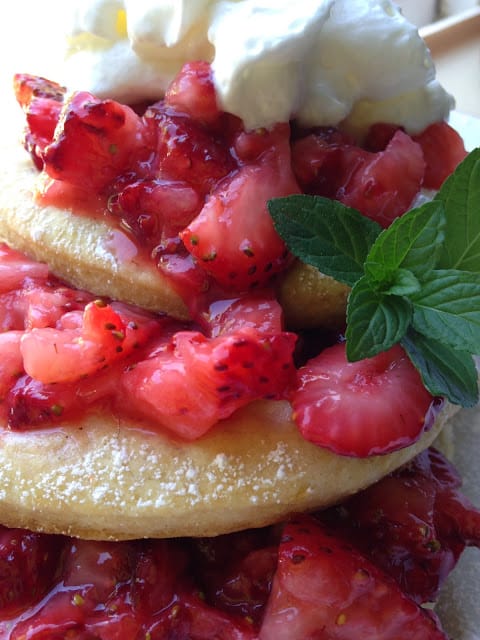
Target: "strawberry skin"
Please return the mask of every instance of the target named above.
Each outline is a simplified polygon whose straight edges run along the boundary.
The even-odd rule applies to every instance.
[[[293,351],[296,339],[294,334],[283,332],[275,335],[267,335],[247,326],[231,334],[208,338],[196,331],[181,331],[176,333],[172,341],[161,345],[153,355],[125,372],[122,379],[123,387],[132,401],[133,412],[155,420],[160,425],[187,439],[195,439],[201,436],[220,420],[229,417],[235,410],[256,399],[284,399],[295,374],[293,363]]]
[[[431,426],[427,416],[434,400],[423,385],[420,376],[400,346],[396,346],[372,358],[352,363],[347,361],[344,344],[338,344],[324,350],[298,371],[297,388],[293,391],[291,400],[294,411],[294,418],[303,436],[318,445],[329,448],[337,454],[359,457],[382,454],[407,446],[418,439],[426,427]]]
[[[408,464],[350,499],[318,516],[341,535],[347,538],[378,567],[394,577],[403,592],[418,603],[434,602],[438,597],[441,586],[454,567],[465,546],[480,546],[480,513],[459,490],[461,483],[460,477],[447,459],[439,452],[432,448],[424,451]]]
[[[87,92],[76,92],[64,103],[59,122],[60,126],[56,130],[54,140],[45,148],[42,158],[45,164],[45,171],[52,178],[100,193],[121,174],[125,171],[140,166],[142,161],[149,157],[153,146],[150,133],[144,121],[130,108],[111,100],[100,100]]]
[[[265,138],[262,142],[263,150],[256,159],[242,166],[215,189],[200,213],[180,235],[187,249],[195,258],[204,270],[209,274],[223,287],[230,290],[243,291],[266,285],[274,274],[284,269],[289,263],[289,254],[285,245],[276,232],[266,206],[267,200],[300,192],[290,166],[289,125],[279,125],[270,132],[262,134]]]
[[[260,640],[290,640],[294,638],[336,640],[366,639],[375,640],[399,640],[404,637],[413,640],[446,640],[446,637],[437,625],[436,620],[403,594],[396,583],[340,538],[336,538],[310,516],[300,516],[285,527],[280,545],[278,566],[266,612],[259,636]]]

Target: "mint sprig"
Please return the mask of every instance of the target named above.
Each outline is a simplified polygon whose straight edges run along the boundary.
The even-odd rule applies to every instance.
[[[454,403],[467,407],[475,405],[479,398],[477,376],[473,355],[480,355],[480,149],[475,149],[446,181],[433,200],[404,214],[384,230],[357,211],[338,202],[316,196],[298,195],[269,200],[268,207],[277,231],[297,257],[352,288],[348,299],[346,341],[347,357],[352,361],[371,357],[400,342],[421,374],[425,386],[432,394],[444,396]]]
[[[268,204],[269,210],[273,218],[277,232],[286,240],[292,253],[305,263],[313,265],[323,273],[351,286],[363,275],[363,266],[372,244],[381,231],[381,227],[375,222],[361,215],[354,209],[345,206],[339,202],[318,196],[299,195],[271,200]]]

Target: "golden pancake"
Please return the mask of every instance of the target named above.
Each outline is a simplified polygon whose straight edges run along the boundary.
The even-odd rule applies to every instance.
[[[414,445],[391,454],[360,459],[339,456],[305,441],[290,418],[291,410],[287,402],[258,401],[239,411],[195,442],[183,442],[166,435],[139,429],[131,423],[117,421],[108,415],[94,414],[76,423],[25,432],[0,431],[0,522],[10,526],[96,539],[123,539],[148,537],[211,536],[280,521],[295,512],[325,507],[375,482],[431,444],[455,409],[447,404],[433,427]]]

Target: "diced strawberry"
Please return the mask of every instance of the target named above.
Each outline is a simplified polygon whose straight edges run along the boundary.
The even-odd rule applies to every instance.
[[[186,250],[182,242],[177,237],[176,242],[169,242],[166,246],[158,245],[152,253],[155,258],[157,268],[161,271],[164,276],[171,279],[172,285],[187,305],[191,318],[196,318],[199,314],[204,312],[206,295],[212,288],[207,274]]]
[[[100,100],[86,92],[76,92],[65,102],[60,119],[62,126],[57,128],[54,140],[45,150],[43,157],[47,174],[51,177],[85,189],[100,193],[122,173],[134,168],[140,171],[141,161],[149,158],[153,150],[154,143],[151,139],[151,132],[142,119],[131,109],[112,100]]]
[[[150,107],[145,114],[145,124],[157,135],[156,162],[159,177],[163,179],[182,181],[196,188],[202,196],[209,194],[219,181],[236,168],[236,163],[230,153],[228,147],[221,136],[215,136],[197,121],[193,120],[187,116],[172,109],[166,109],[164,103],[159,103]]]
[[[44,165],[43,157],[46,147],[53,142],[55,130],[59,119],[62,105],[58,102],[54,100],[45,98],[38,98],[33,100],[26,112],[26,119],[27,127],[24,137],[24,147],[31,155],[35,165],[40,171]]]
[[[17,73],[13,79],[13,87],[15,95],[17,101],[24,110],[27,109],[35,98],[45,98],[62,103],[67,89],[57,83],[42,77],[27,74]]]
[[[0,362],[0,405],[2,405],[10,388],[14,383],[23,373],[23,360],[20,348],[20,343],[22,335],[22,331],[7,331],[0,334],[0,351],[2,355]]]
[[[260,625],[269,596],[278,558],[278,530],[273,527],[269,528],[247,530],[236,533],[210,538],[195,539],[191,543],[195,552],[193,559],[194,573],[209,604],[227,613],[252,621],[256,627]]]
[[[211,66],[207,62],[196,61],[185,64],[170,85],[165,94],[165,103],[168,107],[172,107],[177,111],[187,114],[193,119],[205,124],[214,124],[220,117],[222,113],[218,107]]]
[[[345,542],[334,537],[311,517],[303,516],[296,519],[285,527],[279,549],[279,562],[266,612],[259,636],[260,640],[290,640],[294,638],[320,638],[340,640],[351,640],[359,638],[374,638],[378,640],[397,640],[404,637],[413,640],[447,640],[434,618],[402,593],[396,583]]]
[[[36,286],[25,288],[22,293],[24,308],[24,328],[28,330],[35,328],[55,327],[60,324],[66,328],[65,318],[66,314],[76,313],[84,309],[85,305],[94,300],[93,296],[87,292],[71,289],[65,286],[55,286],[50,284],[46,286]],[[81,322],[77,322],[75,325],[69,324],[69,328],[77,327],[81,326]]]
[[[376,123],[371,125],[362,143],[362,148],[370,152],[377,153],[375,152],[384,151],[397,131],[401,129],[403,132],[403,128],[397,125],[386,123]]]
[[[401,347],[396,346],[372,358],[356,362],[347,362],[344,344],[338,344],[324,350],[299,370],[297,388],[291,393],[295,420],[303,436],[308,440],[320,446],[326,447],[339,454],[359,457],[386,453],[408,445],[417,440],[425,429],[431,427],[431,410],[433,399],[423,385],[419,374]]]
[[[110,212],[121,220],[123,226],[129,229],[133,234],[145,247],[152,249],[161,243],[165,245],[179,233],[200,211],[203,203],[198,192],[187,183],[174,180],[162,180],[157,178],[140,180],[129,184],[116,195],[109,198],[108,208]]]
[[[460,480],[456,472],[444,456],[432,448],[420,454],[409,464],[342,504],[319,516],[331,526],[340,531],[376,565],[395,578],[403,592],[419,603],[435,601],[442,585],[456,563],[466,544],[480,547],[480,512],[459,492]]]
[[[254,640],[255,635],[251,624],[223,613],[206,604],[186,572],[188,557],[185,548],[172,541],[146,541],[117,543],[70,540],[59,581],[40,605],[21,616],[11,624],[10,640],[19,640],[27,637],[33,640],[112,640],[136,639],[163,640],[167,638],[182,640]]]
[[[187,439],[199,438],[219,420],[229,417],[238,408],[256,399],[263,398],[280,399],[284,396],[294,374],[292,356],[295,340],[294,334],[284,333],[268,336],[247,327],[232,334],[209,339],[200,333],[192,331],[178,332],[172,342],[164,345],[154,357],[139,363],[123,375],[123,386],[132,399],[132,409]]]
[[[51,587],[55,578],[58,577],[59,561],[64,543],[62,538],[53,536],[46,536],[20,529],[10,529],[0,526],[0,616],[8,618],[12,617],[41,599]]]
[[[62,579],[63,586],[70,588],[79,588],[88,592],[88,598],[93,604],[92,611],[98,602],[104,602],[114,595],[119,586],[131,578],[136,557],[136,549],[134,543],[127,543],[119,545],[113,542],[76,540],[72,539],[65,560]]]
[[[446,122],[439,122],[431,125],[418,135],[412,137],[421,146],[426,163],[426,169],[424,179],[424,187],[437,190],[448,176],[454,171],[459,163],[466,157],[467,153],[461,136]]]
[[[22,375],[9,390],[6,403],[6,410],[8,414],[8,427],[15,430],[22,430],[48,423],[57,422],[64,418],[65,408],[72,409],[79,411],[80,405],[74,385],[61,386],[55,385],[46,385],[26,375]]]
[[[228,178],[213,192],[199,215],[180,235],[186,247],[206,271],[222,286],[229,290],[245,291],[255,286],[264,286],[277,273],[285,268],[289,262],[289,255],[285,245],[276,232],[266,206],[267,201],[271,198],[297,193],[299,189],[290,167],[289,125],[279,125],[269,134],[270,148],[254,163],[243,166],[239,171]]]
[[[208,317],[204,318],[206,330],[211,337],[233,333],[244,327],[249,327],[265,334],[274,334],[279,333],[284,329],[283,322],[283,312],[281,306],[271,293],[260,292],[249,294],[235,299],[223,300],[217,300],[209,307]]]
[[[358,168],[364,165],[368,156],[367,152],[354,144],[351,139],[329,129],[323,129],[295,140],[292,145],[292,163],[295,174],[302,188],[305,192],[338,199],[344,191],[351,177]]]
[[[66,89],[58,84],[41,77],[24,74],[15,74],[14,79],[14,88],[16,99],[22,107],[25,114],[27,126],[24,135],[24,147],[31,154],[34,164],[40,171],[43,167],[43,154],[45,147],[53,141],[54,132],[59,118]]]
[[[422,186],[425,168],[425,164],[421,147],[402,131],[397,129],[384,150],[372,153],[351,144],[336,141],[332,143],[322,135],[312,134],[295,142],[292,150],[293,166],[300,183],[306,192],[334,198],[359,211],[386,227],[397,217],[407,211]]]
[[[48,276],[48,265],[31,260],[26,257],[22,254],[10,248],[3,244],[0,244],[0,292],[12,291],[23,286],[26,279],[34,279],[40,282],[45,282]]]
[[[111,305],[97,301],[88,304],[83,312],[82,325],[74,328],[51,328],[33,329],[25,333],[21,342],[21,349],[26,373],[39,381],[46,384],[64,382],[71,382],[92,374],[127,356],[130,352],[146,342],[153,332],[158,329],[158,323],[149,317],[139,315],[122,317],[122,313],[117,313]]]
[[[425,163],[421,147],[402,131],[398,130],[394,135],[384,151],[374,154],[366,163],[353,174],[345,189],[345,194],[339,198],[344,204],[358,209],[365,215],[386,227],[397,217],[409,209],[412,203],[422,186],[424,177]]]
[[[32,618],[19,623],[11,637],[17,639],[28,637],[34,640],[43,640],[72,638],[80,640],[119,640],[125,637],[136,638],[142,626],[135,620],[128,598],[128,582],[131,577],[135,558],[135,548],[129,543],[118,545],[106,542],[80,541],[71,541],[65,555],[65,564],[61,581]]]

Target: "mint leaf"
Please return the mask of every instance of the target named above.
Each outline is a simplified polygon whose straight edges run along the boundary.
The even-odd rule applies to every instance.
[[[358,212],[336,201],[318,196],[300,195],[284,197],[268,201],[268,208],[276,230],[286,243],[292,253],[304,262],[316,267],[323,273],[351,286],[362,277],[364,272],[363,265],[370,248],[382,229],[379,225]]]
[[[410,298],[413,305],[413,326],[418,332],[449,345],[455,349],[467,351],[473,354],[480,354],[480,274],[453,270],[433,270],[422,282],[422,288],[420,292],[412,294]]]
[[[421,285],[419,281],[411,271],[400,268],[391,275],[391,281],[388,287],[382,287],[382,292],[387,295],[408,296],[413,294],[421,290]]]
[[[400,268],[407,269],[419,278],[434,268],[441,252],[445,237],[444,232],[446,221],[443,203],[432,201],[399,217],[386,229],[378,236],[367,257],[365,264],[365,272],[370,281],[382,284],[388,284],[393,274]]]
[[[349,361],[355,361],[373,356],[389,348],[401,340],[405,334],[410,323],[412,312],[410,304],[406,299],[396,296],[386,296],[372,289],[367,278],[363,277],[355,284],[350,293],[347,308],[346,353]]]
[[[428,389],[434,394],[443,395],[456,404],[472,407],[478,400],[477,374],[472,355],[480,355],[480,149],[476,149],[462,162],[452,176],[447,179],[434,200],[403,215],[385,230],[353,209],[326,198],[298,195],[270,201],[268,206],[277,230],[295,255],[324,273],[352,287],[347,306],[347,356],[349,360],[369,358],[401,341],[419,370]]]
[[[438,268],[457,269],[480,272],[480,149],[476,149],[470,153],[451,176],[445,181],[435,199],[444,203],[447,218],[444,247],[438,264]]]
[[[425,386],[433,395],[446,397],[451,403],[471,408],[477,404],[479,397],[476,367],[472,355],[464,351],[457,351],[435,340],[411,330],[402,340],[402,344],[413,363],[419,371]]]

